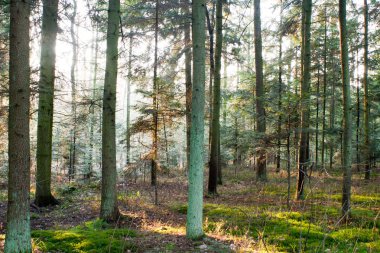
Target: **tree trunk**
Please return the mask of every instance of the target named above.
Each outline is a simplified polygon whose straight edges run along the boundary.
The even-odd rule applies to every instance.
[[[329,122],[331,130],[335,128],[335,87],[336,89],[335,82],[335,75],[333,75],[332,88],[331,98],[330,105],[330,122]],[[335,147],[333,138],[331,136],[330,138],[330,146],[329,169],[331,172],[333,165],[333,159],[334,147]],[[334,66],[334,62],[333,61],[332,66]],[[332,59],[334,59],[333,57]]]
[[[212,2],[213,6],[211,16],[211,17],[206,5],[206,15],[207,27],[209,35],[209,59],[210,63],[209,84],[209,148],[211,152],[211,150],[212,128],[213,102],[213,84],[215,68],[214,53],[214,15],[215,5],[214,1]]]
[[[276,164],[276,172],[280,172],[281,168],[281,134],[282,128],[281,130],[282,120],[282,69],[282,31],[280,31],[279,38],[279,63],[278,84],[278,112],[277,133],[278,137],[277,138],[277,145]],[[280,23],[280,28],[282,25],[282,13],[283,11],[282,0],[280,2],[281,6]]]
[[[109,0],[108,16],[107,37],[106,64],[103,101],[102,140],[102,181],[101,204],[100,217],[107,221],[113,221],[117,220],[119,213],[117,203],[117,192],[116,149],[115,122],[116,96],[116,89],[118,65],[118,46],[119,24],[120,0]]]
[[[262,44],[261,29],[260,2],[260,0],[254,0],[254,26],[255,48],[255,60],[256,82],[256,116],[257,132],[259,136],[258,148],[257,149],[256,172],[257,180],[265,181],[267,180],[266,169],[266,145],[265,136],[266,128],[265,109],[264,105],[265,97],[263,74]]]
[[[209,166],[209,173],[208,194],[217,194],[217,186],[218,172],[221,168],[220,163],[220,153],[219,155],[220,147],[220,106],[221,88],[220,90],[221,82],[221,60],[223,36],[222,34],[223,30],[222,31],[223,20],[222,11],[223,5],[222,0],[217,0],[216,13],[216,30],[215,63],[214,81],[213,90],[213,106],[212,123],[211,150]]]
[[[364,0],[364,6],[363,10],[364,14],[364,60],[363,64],[364,70],[363,77],[364,99],[364,133],[365,155],[365,179],[368,180],[370,179],[370,159],[371,155],[370,145],[371,147],[370,137],[371,133],[370,132],[369,121],[370,111],[368,97],[368,9],[367,0]]]
[[[317,85],[316,104],[316,123],[315,142],[315,169],[318,170],[318,168],[319,162],[318,164],[319,156],[319,107],[320,101],[319,103],[320,97],[320,71],[318,66],[317,81]]]
[[[58,27],[57,23],[58,13],[58,0],[43,0],[42,32],[40,67],[39,94],[38,115],[37,144],[37,160],[35,204],[38,206],[45,206],[58,204],[58,202],[53,196],[51,192],[51,175],[52,153],[52,141],[53,119],[54,84],[55,78],[55,61],[56,57],[55,50],[56,39]]]
[[[322,119],[322,139],[321,146],[322,144],[321,151],[321,160],[322,170],[325,171],[325,141],[326,121],[326,98],[327,78],[327,18],[326,7],[325,5],[324,16],[325,20],[324,21],[324,41],[323,68],[323,98]]]
[[[87,172],[85,176],[85,179],[90,180],[92,175],[93,168],[94,146],[94,134],[96,121],[95,110],[96,91],[97,87],[97,82],[98,60],[98,49],[99,45],[98,40],[98,27],[97,25],[95,29],[96,29],[93,40],[94,65],[92,81],[92,94],[90,112],[91,117],[90,126],[89,155],[88,168]]]
[[[205,87],[205,32],[204,28],[205,24],[205,0],[193,0],[192,16],[193,20],[192,29],[193,51],[193,83],[192,102],[191,125],[190,154],[189,180],[188,201],[187,221],[186,228],[186,234],[188,238],[195,239],[201,238],[204,235],[202,226],[203,216],[203,198],[204,150],[204,123]]]
[[[30,225],[30,205],[29,201],[30,195],[30,144],[29,129],[30,95],[30,91],[29,40],[30,42],[29,31],[30,1],[26,0],[10,1],[10,32],[9,36],[10,40],[9,67],[9,105],[8,134],[8,153],[9,159],[8,182],[8,192],[7,225],[4,252],[8,253],[21,252],[32,252]]]
[[[307,168],[309,165],[309,135],[310,113],[310,83],[311,47],[310,39],[311,35],[311,22],[312,0],[303,0],[303,23],[302,48],[303,48],[301,69],[302,71],[301,94],[301,129],[299,149],[298,166],[298,170],[297,193],[296,197],[298,200],[304,198],[304,188],[305,178],[307,175]]]
[[[351,156],[352,148],[351,150],[352,142],[352,115],[350,88],[349,66],[348,49],[348,42],[346,22],[346,0],[339,0],[339,14],[340,36],[341,60],[342,81],[343,87],[343,151],[342,155],[343,159],[343,181],[342,204],[342,215],[346,220],[350,214],[351,182]]]
[[[360,137],[359,139],[360,133],[360,86],[359,67],[359,48],[357,48],[356,53],[356,64],[357,78],[356,97],[356,143],[356,168],[359,173],[360,169],[360,147],[359,149],[360,141]]]
[[[185,81],[186,95],[185,93],[186,99],[186,137],[187,143],[186,148],[187,168],[187,172],[189,168],[190,154],[190,137],[191,115],[191,105],[192,89],[191,64],[192,60],[191,51],[191,20],[186,20],[184,26],[185,48],[186,46],[185,55]],[[185,0],[185,14],[190,14],[189,6],[190,4],[189,0]]]
[[[75,26],[77,11],[77,0],[73,0],[73,12],[70,18],[71,25],[70,28],[72,47],[73,52],[72,57],[71,71],[70,75],[71,89],[72,103],[71,114],[73,118],[73,123],[71,131],[70,155],[69,175],[69,180],[75,179],[76,169],[76,143],[77,121],[76,98],[76,82],[75,75],[78,55],[77,48],[78,47],[77,42],[75,30]]]
[[[157,166],[158,160],[157,162],[158,154],[158,95],[159,91],[158,82],[157,72],[158,56],[158,16],[159,2],[160,1],[156,0],[155,17],[155,30],[154,63],[153,86],[153,123],[152,144],[152,148],[151,175],[151,185],[154,186],[157,184]]]
[[[126,127],[126,164],[129,165],[131,161],[131,141],[130,120],[130,98],[131,92],[132,72],[132,65],[133,45],[133,32],[131,29],[130,33],[129,44],[128,66],[127,90],[127,100]]]

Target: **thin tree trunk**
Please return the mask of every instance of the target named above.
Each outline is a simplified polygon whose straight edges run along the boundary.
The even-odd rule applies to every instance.
[[[342,204],[342,215],[346,220],[350,214],[351,205],[350,201],[351,195],[351,156],[352,148],[351,150],[352,130],[352,118],[351,114],[352,110],[351,106],[350,85],[349,69],[348,46],[348,42],[346,22],[346,0],[339,0],[339,14],[340,36],[341,60],[341,64],[343,91],[343,155],[342,153],[343,161],[343,181]]]
[[[91,113],[90,138],[90,149],[89,154],[90,152],[88,171],[86,177],[90,181],[91,177],[93,169],[93,165],[94,141],[94,134],[96,121],[95,110],[95,105],[97,85],[98,62],[98,52],[99,48],[98,33],[98,29],[99,29],[96,25],[95,39],[94,37],[95,42],[94,49],[94,64],[92,86],[92,101],[90,113]]]
[[[357,47],[356,54],[356,62],[357,78],[356,97],[357,102],[356,107],[357,107],[356,110],[356,168],[359,173],[360,169],[360,159],[359,146],[360,124],[360,87],[359,68],[359,50]]]
[[[115,117],[116,101],[116,89],[118,65],[118,48],[119,24],[120,0],[109,0],[108,16],[107,37],[106,64],[103,101],[102,140],[102,181],[101,204],[100,217],[107,221],[113,221],[117,220],[119,213],[117,202],[117,192],[116,149]]]
[[[168,144],[167,131],[166,126],[165,115],[162,115],[163,125],[164,131],[165,147],[165,152],[166,162],[166,166],[169,167],[169,157]]]
[[[130,31],[129,44],[128,67],[127,89],[127,101],[126,130],[127,128],[126,135],[126,163],[128,166],[131,162],[131,141],[130,120],[130,102],[131,92],[132,72],[132,65],[133,45],[133,32],[132,30]]]
[[[77,0],[73,0],[73,12],[70,18],[71,23],[70,30],[72,46],[73,53],[72,58],[71,71],[70,75],[72,103],[71,114],[73,118],[73,123],[71,131],[70,155],[69,180],[75,179],[76,169],[76,143],[77,121],[76,98],[76,79],[75,75],[78,55],[77,50],[78,45],[77,44],[77,40],[75,30],[75,26],[77,11]]]
[[[364,18],[364,61],[363,65],[364,69],[363,77],[364,99],[364,135],[365,155],[365,179],[368,180],[370,179],[370,168],[371,152],[370,147],[371,143],[370,138],[371,132],[370,134],[369,120],[370,114],[368,94],[368,9],[367,0],[364,0],[364,6],[363,10]]]
[[[260,0],[254,0],[254,26],[255,48],[255,59],[256,81],[256,114],[257,118],[256,122],[257,126],[257,130],[259,137],[259,141],[257,150],[256,173],[257,180],[265,181],[267,180],[266,169],[266,143],[265,136],[266,128],[265,109],[264,102],[265,100],[264,95],[265,97],[263,74],[262,42],[261,31]]]
[[[151,175],[151,185],[154,186],[157,184],[157,166],[158,160],[157,162],[158,154],[158,95],[159,91],[158,82],[157,72],[158,64],[158,18],[159,0],[156,0],[155,17],[155,39],[154,44],[155,42],[154,53],[154,63],[153,86],[153,119],[152,148]]]
[[[215,5],[213,0],[213,8],[211,13],[211,17],[206,5],[206,15],[207,27],[209,35],[209,59],[210,63],[209,84],[209,144],[210,154],[211,152],[211,148],[212,130],[212,126],[213,104],[213,85],[215,69],[214,52],[214,13]]]
[[[4,251],[5,253],[24,252],[32,252],[30,225],[30,140],[29,129],[30,97],[30,90],[29,43],[30,39],[29,32],[30,1],[26,0],[10,1],[10,3],[9,64],[9,107],[8,130],[8,153],[9,159],[8,182],[7,226]]]
[[[205,12],[204,8],[205,4],[205,0],[193,0],[192,19],[193,62],[193,86],[192,99],[191,128],[190,151],[189,183],[188,198],[188,204],[186,230],[186,237],[193,239],[198,239],[204,236],[202,225],[203,221],[203,179],[204,163],[203,159],[204,155],[204,149],[203,145],[204,141],[204,120],[205,114],[204,110],[205,102],[205,20]]]
[[[192,86],[192,81],[191,72],[192,70],[191,65],[192,61],[191,50],[191,20],[186,20],[184,28],[185,46],[186,47],[185,54],[185,71],[186,103],[186,139],[187,141],[186,150],[187,166],[186,164],[187,171],[189,170],[190,154],[190,137],[191,115],[191,108]],[[189,6],[190,4],[189,0],[185,0],[185,13],[186,15],[190,14]]]
[[[318,168],[319,162],[318,164],[319,156],[319,108],[320,100],[320,71],[318,66],[317,81],[317,89],[316,100],[317,98],[316,105],[316,124],[315,143],[315,169],[318,170]]]
[[[58,202],[53,196],[51,192],[51,176],[52,154],[52,141],[53,119],[54,90],[55,72],[55,61],[56,57],[55,50],[56,39],[58,27],[57,21],[58,15],[58,0],[43,0],[42,32],[40,67],[39,93],[38,116],[37,143],[37,160],[35,204],[38,206],[45,206],[58,204]]]
[[[276,164],[276,172],[280,172],[281,168],[281,134],[282,128],[281,130],[282,122],[282,71],[282,31],[280,31],[279,40],[279,66],[278,87],[278,112],[277,133],[278,137],[277,138],[277,145]],[[280,23],[280,28],[282,25],[282,15],[283,11],[282,0],[280,2],[281,6]]]
[[[302,52],[302,62],[301,66],[302,72],[301,95],[301,129],[299,149],[298,171],[297,192],[296,199],[304,199],[304,188],[305,178],[307,175],[307,169],[309,165],[309,136],[310,114],[310,81],[311,49],[311,45],[310,41],[311,35],[311,24],[312,0],[303,0],[303,21]]]
[[[330,123],[330,130],[334,129],[335,127],[335,90],[336,86],[335,82],[335,78],[333,78],[332,85],[332,89],[330,107],[330,120],[329,125]],[[333,165],[333,159],[334,147],[335,147],[333,138],[331,136],[330,138],[330,153],[329,169],[331,172]],[[332,62],[332,66],[334,66],[334,62]],[[334,74],[333,77],[335,77]],[[333,57],[332,59],[334,59]]]
[[[325,19],[324,24],[324,42],[323,67],[323,99],[322,120],[322,141],[321,146],[322,144],[321,151],[321,156],[322,170],[325,171],[325,141],[326,121],[326,98],[327,78],[327,14],[326,12],[327,8],[325,5],[324,16]]]
[[[221,96],[220,92],[221,80],[221,62],[222,48],[223,38],[222,31],[223,20],[222,11],[223,5],[222,0],[217,0],[216,13],[216,30],[215,63],[214,81],[213,92],[213,104],[211,145],[211,149],[209,167],[209,173],[208,194],[217,194],[217,190],[218,172],[221,168],[220,163],[220,102]]]

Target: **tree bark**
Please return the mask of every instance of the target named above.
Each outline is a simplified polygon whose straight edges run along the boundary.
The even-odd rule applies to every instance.
[[[71,112],[73,119],[73,123],[71,131],[70,155],[70,160],[68,176],[70,181],[75,178],[76,170],[76,143],[77,121],[76,96],[76,80],[75,76],[76,72],[77,59],[78,55],[77,48],[78,47],[77,42],[75,30],[75,26],[77,11],[77,0],[73,0],[73,12],[70,18],[71,25],[70,30],[73,54],[72,55],[72,60],[70,77],[71,87],[72,105]]]
[[[92,171],[93,171],[94,143],[94,131],[96,123],[95,108],[95,103],[97,92],[97,84],[98,62],[98,51],[99,47],[98,34],[98,27],[97,25],[95,29],[96,29],[94,37],[94,43],[93,47],[94,51],[93,50],[94,56],[94,64],[92,86],[92,92],[91,107],[90,112],[91,116],[90,129],[90,140],[89,161],[87,175],[85,175],[85,178],[89,180],[91,179]]]
[[[280,1],[281,7],[280,21],[279,48],[279,63],[278,84],[278,113],[277,132],[277,136],[278,134],[277,141],[277,145],[276,164],[276,172],[280,172],[281,168],[281,134],[282,128],[281,130],[282,122],[282,36],[282,19],[283,11],[282,0]]]
[[[55,76],[55,62],[56,58],[55,49],[58,26],[57,22],[58,16],[58,0],[43,0],[42,32],[40,67],[39,94],[38,115],[37,142],[37,160],[36,183],[36,191],[34,203],[38,206],[56,205],[58,202],[53,196],[51,192],[51,175],[52,153],[52,141],[53,119],[54,88]]]
[[[327,16],[326,9],[327,7],[325,5],[324,16],[325,20],[324,21],[324,44],[323,65],[323,93],[322,124],[322,139],[321,146],[322,144],[321,151],[321,160],[322,170],[325,171],[325,141],[326,121],[326,99],[327,79]]]
[[[156,0],[155,15],[155,23],[154,56],[154,62],[153,85],[153,123],[152,144],[152,148],[151,175],[151,185],[154,186],[157,184],[157,168],[158,160],[157,162],[158,154],[158,96],[159,92],[158,81],[157,71],[158,65],[158,16],[159,2],[160,1]]]
[[[302,59],[301,70],[302,74],[301,91],[301,131],[300,136],[298,164],[298,169],[297,192],[296,197],[298,200],[304,198],[304,188],[305,178],[307,175],[307,168],[309,165],[309,136],[310,114],[310,85],[311,49],[311,45],[310,41],[311,37],[311,24],[312,0],[303,0],[303,21],[302,50]]]
[[[30,86],[29,43],[30,39],[29,32],[30,1],[26,0],[15,0],[10,2],[10,31],[9,36],[10,40],[9,67],[9,107],[8,130],[8,153],[9,157],[8,186],[7,224],[4,253],[25,252],[32,252],[30,225],[30,156],[29,113],[30,111]]]
[[[221,168],[220,167],[220,117],[221,81],[221,61],[222,49],[223,37],[222,32],[223,20],[222,11],[223,5],[222,0],[217,0],[216,13],[216,34],[215,57],[215,70],[214,74],[213,97],[213,108],[212,121],[211,150],[209,166],[209,173],[208,194],[217,194],[217,190],[218,172]]]
[[[267,180],[266,169],[266,146],[265,135],[266,129],[265,108],[264,103],[265,97],[263,74],[262,42],[261,29],[260,1],[261,0],[254,0],[254,26],[255,48],[255,59],[256,81],[256,118],[257,116],[256,125],[257,123],[256,129],[259,136],[258,149],[257,147],[256,170],[256,174],[257,180],[265,181]]]
[[[130,32],[129,43],[128,66],[128,70],[127,87],[127,100],[126,127],[126,164],[129,165],[131,161],[131,141],[130,120],[130,97],[131,93],[132,73],[132,65],[133,45],[133,32],[132,29]]]
[[[349,67],[348,48],[348,42],[346,22],[346,0],[339,0],[339,18],[340,32],[341,66],[342,75],[343,95],[343,151],[342,155],[343,159],[343,181],[342,204],[342,215],[346,220],[350,214],[351,205],[350,201],[351,195],[351,158],[352,148],[351,150],[352,142],[352,115],[350,87]]]
[[[369,121],[370,111],[368,97],[368,9],[367,0],[364,0],[364,7],[363,9],[364,15],[364,60],[363,64],[364,70],[363,77],[364,99],[364,133],[365,155],[365,179],[368,180],[370,179],[370,156],[371,158],[370,151],[371,153],[370,146],[371,146],[370,137],[371,133],[370,132]]]
[[[117,192],[116,149],[115,120],[116,98],[116,89],[118,65],[118,48],[119,24],[120,0],[109,0],[108,16],[107,37],[106,63],[103,100],[102,141],[102,181],[101,204],[100,217],[107,221],[113,221],[117,220],[119,213],[117,203]]]
[[[192,102],[191,125],[190,155],[188,205],[186,231],[187,238],[198,239],[204,236],[202,225],[203,217],[203,195],[204,153],[204,118],[205,114],[204,110],[205,100],[205,18],[205,0],[193,0],[192,5],[192,16],[193,20],[192,29],[193,51],[193,83]]]
[[[315,142],[315,169],[318,170],[319,162],[318,164],[319,156],[319,117],[320,93],[320,70],[318,65],[317,81],[317,85],[316,104],[316,123]]]
[[[186,20],[184,26],[185,48],[186,46],[185,55],[185,81],[186,95],[185,93],[186,99],[186,134],[187,146],[186,144],[187,172],[189,168],[190,156],[190,137],[191,115],[191,108],[192,86],[192,79],[191,74],[192,70],[191,65],[192,61],[191,52],[191,25],[190,20]],[[188,15],[190,14],[189,6],[190,4],[189,0],[185,0],[185,14]]]

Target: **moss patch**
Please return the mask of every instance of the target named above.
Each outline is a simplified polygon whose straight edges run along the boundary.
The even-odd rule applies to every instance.
[[[43,252],[62,252],[83,253],[120,252],[124,252],[128,250],[134,251],[137,249],[129,239],[129,238],[137,236],[134,231],[127,229],[114,229],[100,220],[95,220],[67,230],[40,230],[31,232],[36,247]]]

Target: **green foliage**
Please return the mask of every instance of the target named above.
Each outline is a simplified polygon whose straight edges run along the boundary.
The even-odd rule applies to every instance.
[[[352,213],[354,218],[351,224],[334,227],[322,220],[326,214],[339,219],[340,207],[323,207],[323,210],[316,208],[313,212],[309,211],[305,212],[271,211],[265,207],[230,206],[214,204],[206,204],[204,207],[205,222],[204,229],[206,233],[213,233],[217,232],[234,236],[248,236],[259,242],[270,245],[274,245],[278,251],[291,252],[318,252],[329,249],[333,252],[350,252],[355,249],[358,252],[366,252],[369,250],[375,251],[379,249],[380,245],[379,225],[376,221],[376,214],[368,210],[356,211]],[[177,204],[171,207],[181,213],[186,213],[187,207],[186,205]]]
[[[90,222],[87,222],[83,225],[66,230],[43,230],[33,231],[32,234],[36,247],[43,252],[90,253],[115,252],[124,252],[128,250],[135,251],[136,247],[127,239],[130,237],[134,237],[137,235],[134,231],[127,229],[120,229],[112,228],[102,220],[98,219]]]

